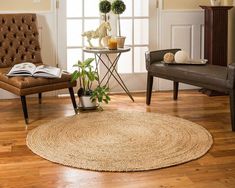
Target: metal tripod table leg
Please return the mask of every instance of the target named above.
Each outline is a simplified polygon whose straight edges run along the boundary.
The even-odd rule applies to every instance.
[[[121,55],[121,53],[119,53],[113,62],[107,54],[105,54],[105,57],[107,57],[108,61],[109,62],[111,66],[110,67],[106,64],[102,58],[102,54],[96,54],[96,55],[101,62],[102,62],[105,67],[106,67],[107,71],[103,78],[102,78],[100,82],[101,84],[103,83],[105,78],[108,77],[108,78],[105,84],[106,85],[108,84],[110,79],[112,78],[110,77],[113,77],[125,92],[130,98],[134,103],[134,100],[130,92],[126,86],[120,75],[116,69],[117,64],[119,59]],[[111,73],[110,74],[110,75],[107,74]],[[114,74],[115,72],[116,74],[116,75]]]
[[[98,80],[99,85],[102,85],[107,86],[112,76],[120,86],[130,98],[134,103],[134,99],[131,94],[120,75],[116,69],[118,62],[122,53],[130,51],[130,49],[129,47],[125,47],[120,49],[115,50],[103,49],[94,49],[84,48],[83,51],[88,53],[92,53],[95,55],[96,65],[96,70],[98,70],[99,61],[100,62],[101,62],[107,70],[105,74],[101,79],[99,75],[99,82]],[[109,54],[117,54],[116,58],[114,60],[110,58]],[[107,60],[106,62],[102,56],[103,55]],[[107,79],[107,80],[104,79],[108,78]]]

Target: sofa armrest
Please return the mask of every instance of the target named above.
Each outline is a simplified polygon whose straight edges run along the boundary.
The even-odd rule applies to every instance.
[[[148,71],[149,66],[153,63],[159,62],[163,60],[164,55],[169,52],[175,54],[176,52],[182,50],[180,49],[165,49],[165,50],[149,51],[145,53],[146,64],[146,68]]]
[[[235,63],[228,65],[228,78],[229,82],[233,89],[235,88]]]

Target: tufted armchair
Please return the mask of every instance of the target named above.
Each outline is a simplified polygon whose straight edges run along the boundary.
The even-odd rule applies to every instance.
[[[9,71],[13,65],[24,62],[30,62],[36,64],[43,64],[40,51],[40,46],[38,38],[38,33],[35,14],[0,14],[0,88],[4,89],[17,95],[21,97],[22,106],[25,120],[26,124],[28,124],[28,116],[26,100],[26,96],[32,94],[39,94],[39,103],[41,103],[42,93],[44,92],[68,88],[69,90],[75,113],[77,113],[77,107],[74,96],[73,87],[76,86],[76,82],[72,83],[70,82],[71,76],[64,73],[61,78],[51,79],[44,78],[24,77],[7,77],[6,75]]]

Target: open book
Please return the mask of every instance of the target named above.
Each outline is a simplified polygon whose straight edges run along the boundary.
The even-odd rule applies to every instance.
[[[54,78],[60,78],[62,73],[62,70],[56,67],[49,66],[47,65],[43,65],[37,66],[34,64],[29,62],[26,62],[22,63],[14,65],[7,75],[8,76],[30,76],[37,77]]]

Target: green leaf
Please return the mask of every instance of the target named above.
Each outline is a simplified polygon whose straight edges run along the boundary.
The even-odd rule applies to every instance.
[[[110,101],[111,99],[107,94],[106,96],[106,100]]]
[[[71,82],[73,82],[77,80],[79,76],[79,72],[78,71],[74,71],[72,75],[71,76]]]
[[[96,98],[91,98],[93,97],[90,98],[92,102],[95,102],[96,100]]]
[[[98,102],[100,102],[101,104],[102,100],[102,96],[97,96]]]
[[[94,58],[89,58],[85,60],[84,63],[87,67],[88,66],[94,61]]]
[[[78,60],[78,63],[74,64],[73,67],[80,67],[81,65],[81,61]]]

